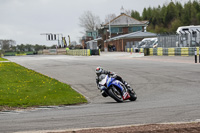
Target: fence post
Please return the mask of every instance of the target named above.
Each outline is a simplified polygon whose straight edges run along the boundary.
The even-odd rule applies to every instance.
[[[200,62],[200,46],[199,48],[199,64]]]
[[[197,63],[197,48],[195,46],[195,63]]]

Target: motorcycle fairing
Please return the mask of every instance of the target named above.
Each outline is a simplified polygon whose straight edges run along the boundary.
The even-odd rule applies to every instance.
[[[113,85],[121,89],[120,90],[123,92],[124,88],[123,85],[122,85],[123,83],[118,80],[116,80],[114,78],[110,78],[108,79],[107,84],[108,84],[108,89],[111,85]],[[109,81],[111,81],[110,83]],[[110,79],[110,80],[109,79]],[[109,83],[108,82],[109,82]]]

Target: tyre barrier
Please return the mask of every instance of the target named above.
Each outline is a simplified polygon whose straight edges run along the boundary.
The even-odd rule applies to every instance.
[[[195,53],[195,47],[189,47],[191,48],[185,47],[181,47],[183,48],[144,48],[144,55],[147,56],[154,56],[152,55],[160,56],[164,56],[162,55],[169,56],[193,56]],[[196,47],[197,51],[197,55],[199,55],[199,50],[200,48],[198,47]]]
[[[171,56],[175,56],[175,48],[169,48],[165,50],[167,51],[166,55]]]
[[[163,54],[163,48],[157,48],[157,54],[158,56],[162,56]]]
[[[90,50],[90,55],[100,55],[100,49],[93,49],[95,50]]]
[[[127,48],[127,52],[133,52],[133,48]]]
[[[66,54],[68,55],[81,56],[87,56],[96,55],[100,55],[100,49],[95,50],[85,49],[79,49],[77,50],[66,50]]]
[[[81,50],[67,50],[66,53],[68,55],[83,56],[90,56],[90,50],[88,49],[85,49]]]
[[[152,55],[159,56],[193,56],[195,53],[195,47],[185,47],[179,48],[181,47],[175,48],[163,48],[159,47],[157,48],[140,48],[136,51],[143,53],[144,53],[145,56],[154,56]],[[133,48],[127,48],[127,52],[133,52]],[[197,55],[199,56],[199,54],[200,48],[198,47],[196,47],[197,51]]]
[[[144,49],[143,48],[135,49],[135,50],[132,48],[128,48],[127,47],[126,52],[137,52],[144,53]]]
[[[140,53],[144,53],[144,49],[142,48],[140,48],[139,51]]]

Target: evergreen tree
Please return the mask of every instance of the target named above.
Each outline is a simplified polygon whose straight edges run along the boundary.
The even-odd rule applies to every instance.
[[[132,10],[131,13],[131,17],[132,17],[138,20],[141,20],[140,13],[137,11]]]
[[[145,8],[143,9],[142,18],[143,20],[147,20],[148,16],[147,18],[147,9]]]
[[[149,25],[146,30],[157,33],[166,32],[175,32],[179,26],[196,25],[200,25],[200,0],[195,0],[192,2],[189,0],[188,2],[183,5],[180,2],[176,1],[175,3],[172,1],[169,3],[162,6],[163,7],[159,6],[156,8],[148,7],[147,9],[146,6],[143,10],[142,15],[140,18],[142,20],[147,20],[149,21]],[[137,11],[133,11],[131,16],[138,19],[138,16]]]

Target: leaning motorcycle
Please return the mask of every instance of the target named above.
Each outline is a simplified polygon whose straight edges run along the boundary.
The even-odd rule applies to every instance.
[[[121,81],[117,80],[112,76],[108,74],[101,74],[99,78],[99,87],[98,87],[100,90],[102,94],[102,96],[106,97],[109,96],[115,100],[115,101],[119,102],[123,102],[125,100],[129,99],[131,101],[135,101],[137,98],[137,96],[134,90],[130,87],[126,87]]]

